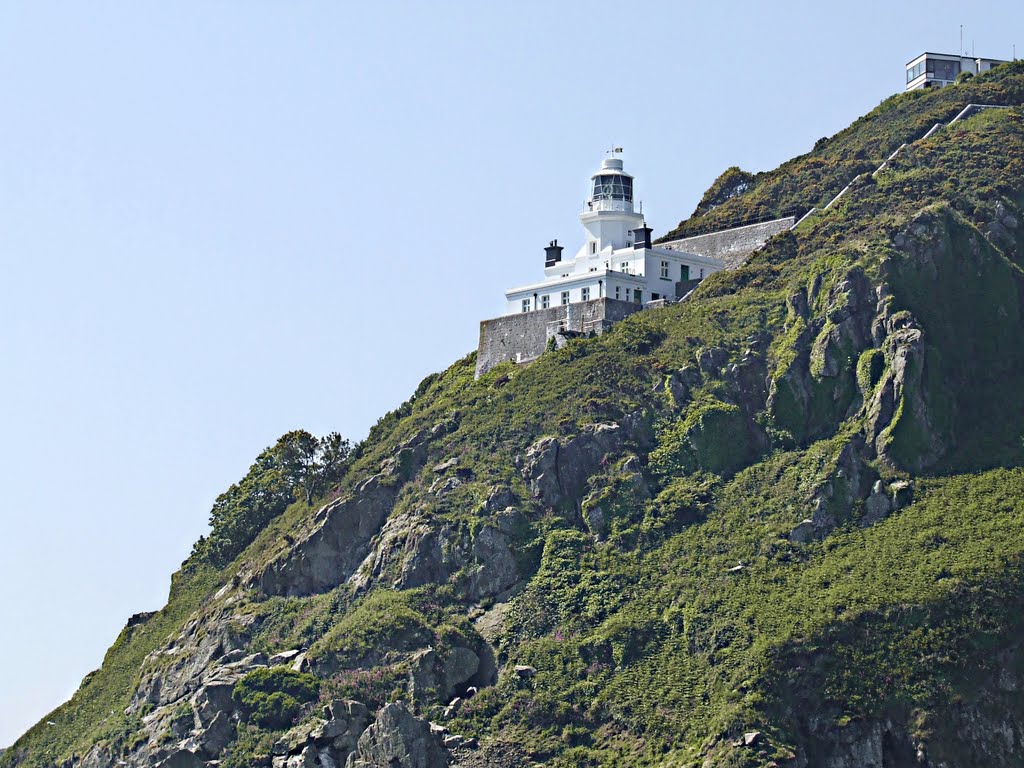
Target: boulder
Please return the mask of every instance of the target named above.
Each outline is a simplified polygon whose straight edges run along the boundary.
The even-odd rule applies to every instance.
[[[806,543],[810,541],[814,538],[816,530],[812,519],[805,519],[789,533],[789,541],[796,543]]]
[[[443,715],[444,719],[449,719],[455,716],[461,708],[463,701],[462,697],[456,697],[450,701],[450,702],[444,710]]]
[[[871,493],[865,501],[865,512],[861,520],[861,526],[866,527],[879,522],[887,517],[892,510],[892,505],[881,480],[878,480],[874,485]]]
[[[463,745],[464,737],[456,734],[451,734],[443,736],[443,744],[445,748],[450,750],[459,748]]]
[[[438,477],[431,485],[428,490],[429,493],[433,493],[441,497],[446,496],[460,486],[463,482],[457,477]]]
[[[902,509],[912,503],[914,494],[914,488],[912,483],[908,481],[896,481],[889,486],[889,490],[893,509],[896,510]]]
[[[173,751],[170,755],[156,764],[154,768],[203,768],[205,760],[199,750],[183,747],[179,747]]]
[[[482,507],[483,514],[493,514],[497,512],[514,506],[518,501],[515,495],[507,486],[501,485],[496,485],[489,488],[488,496]]]
[[[707,347],[699,350],[696,354],[696,360],[699,370],[706,375],[717,376],[728,361],[729,355],[728,351],[723,348],[717,347]]]
[[[583,508],[583,516],[587,527],[598,541],[603,541],[607,535],[608,529],[608,517],[603,507],[599,504],[592,505],[585,502]]]
[[[496,527],[488,525],[480,529],[472,543],[472,553],[475,563],[468,576],[465,589],[467,598],[476,601],[501,595],[517,584],[521,580],[518,564],[511,550],[508,535]]]
[[[352,700],[336,700],[324,708],[324,714],[327,719],[320,731],[314,730],[311,735],[318,746],[328,743],[343,758],[355,750],[359,738],[371,722],[372,717],[366,706],[360,702]]]
[[[299,649],[293,649],[273,654],[267,661],[268,666],[273,666],[284,665],[296,658],[303,652]]]
[[[432,471],[439,474],[458,466],[459,460],[457,457],[452,457],[433,466]]]
[[[223,710],[218,712],[202,729],[196,731],[196,738],[203,753],[211,757],[217,757],[236,736],[237,721],[232,711]]]
[[[413,715],[403,702],[387,704],[377,714],[376,720],[359,737],[356,751],[349,755],[345,768],[448,768],[447,754],[439,741],[439,737],[432,733],[430,723]]]
[[[464,688],[479,672],[481,661],[480,656],[472,649],[461,646],[455,646],[442,653],[430,648],[417,652],[410,661],[409,684],[410,694],[415,702],[422,703],[432,702],[436,700],[449,701],[458,693],[465,693]]]

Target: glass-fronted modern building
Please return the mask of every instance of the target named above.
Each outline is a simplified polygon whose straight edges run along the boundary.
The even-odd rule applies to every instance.
[[[962,72],[968,72],[974,75],[980,74],[1005,61],[994,59],[926,52],[909,61],[906,66],[906,91],[935,87],[941,87],[952,84]]]

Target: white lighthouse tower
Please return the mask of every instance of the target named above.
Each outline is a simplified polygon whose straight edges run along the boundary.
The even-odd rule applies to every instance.
[[[692,282],[723,268],[724,263],[717,259],[651,245],[651,228],[646,226],[643,215],[634,209],[634,178],[624,170],[623,160],[618,155],[622,149],[616,149],[603,161],[600,169],[591,176],[590,192],[579,218],[586,232],[584,243],[571,260],[562,260],[562,248],[555,239],[545,249],[544,279],[540,282],[511,289],[506,292],[506,312],[510,314],[546,310],[556,306],[608,299],[642,305],[650,301],[678,299],[692,287]]]
[[[576,258],[590,254],[631,247],[633,231],[643,227],[644,223],[642,215],[635,212],[633,197],[633,177],[624,171],[622,159],[613,156],[604,160],[601,169],[591,177],[591,194],[580,217],[587,234],[587,241]]]

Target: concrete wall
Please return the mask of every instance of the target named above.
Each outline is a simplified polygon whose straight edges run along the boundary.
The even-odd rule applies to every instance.
[[[795,222],[795,216],[780,219],[661,243],[656,247],[665,247],[723,260],[727,269],[735,269],[743,265],[752,253],[763,245],[771,236],[790,229]]]
[[[527,362],[534,359],[544,352],[551,337],[563,330],[578,333],[601,333],[613,323],[643,309],[642,305],[606,298],[558,306],[543,310],[514,314],[487,320],[481,322],[475,373],[478,377],[494,366],[504,361]]]

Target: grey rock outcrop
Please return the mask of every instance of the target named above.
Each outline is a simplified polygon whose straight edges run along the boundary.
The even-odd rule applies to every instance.
[[[871,493],[865,501],[865,513],[861,520],[861,526],[867,526],[879,522],[889,515],[892,510],[892,504],[888,496],[885,492],[883,483],[880,479],[875,484]]]
[[[473,540],[472,549],[474,560],[468,571],[465,583],[465,593],[468,600],[478,602],[486,598],[499,597],[516,585],[522,578],[517,561],[512,551],[510,542],[511,528],[518,513],[511,509],[509,514],[504,518],[500,518],[495,526],[488,525],[483,527]]]
[[[351,581],[357,590],[365,590],[376,584],[401,589],[407,589],[432,583],[439,584],[454,581],[467,601],[474,602],[503,594],[522,579],[512,548],[512,538],[517,527],[524,523],[524,518],[515,508],[509,507],[491,514],[494,523],[484,525],[475,532],[434,517],[425,510],[402,512],[391,517],[384,526],[372,549]],[[483,507],[487,507],[491,502],[515,500],[507,489],[494,492]]]
[[[854,722],[843,728],[832,727],[828,734],[828,754],[816,755],[811,762],[806,754],[798,754],[796,763],[799,768],[811,768],[816,765],[825,768],[863,768],[867,766],[917,766],[915,745],[890,722]],[[816,727],[825,729],[823,724]]]
[[[390,587],[402,589],[414,588],[429,583],[442,583],[464,566],[466,558],[457,531],[432,517],[427,511],[419,508],[394,515],[385,523],[374,546],[351,581],[358,590],[364,590],[375,584],[385,584]]]
[[[780,425],[789,430],[799,442],[826,434],[841,417],[852,415],[859,403],[856,387],[855,364],[859,353],[872,344],[871,325],[874,314],[875,294],[871,283],[861,269],[853,268],[828,287],[819,274],[810,287],[798,287],[787,298],[791,326],[797,331],[793,344],[796,353],[786,367],[771,377],[766,402],[769,411]],[[825,301],[824,318],[812,312],[810,308]],[[820,296],[827,286],[828,295]]]
[[[189,621],[179,634],[146,658],[140,681],[127,710],[128,714],[136,713],[148,705],[157,708],[164,707],[193,695],[204,685],[212,670],[219,670],[216,674],[242,673],[256,666],[266,665],[266,659],[258,654],[245,655],[244,647],[250,640],[250,631],[254,620],[252,616],[236,613],[231,610],[212,607],[206,612]],[[242,657],[229,663],[224,663],[230,654]]]
[[[886,367],[870,401],[867,405],[865,430],[868,440],[879,457],[892,466],[904,469],[919,470],[937,460],[944,452],[943,437],[933,427],[923,380],[926,368],[923,332],[913,325],[896,329],[886,337],[883,348],[886,360]],[[896,456],[891,449],[897,414],[905,427],[912,429],[923,438],[912,455]]]
[[[806,543],[810,541],[815,537],[816,529],[812,519],[804,519],[789,533],[789,541],[796,543]]]
[[[381,472],[360,483],[351,494],[326,504],[314,516],[312,530],[266,566],[256,578],[259,589],[266,595],[302,596],[327,591],[348,580],[370,552],[370,542],[379,532],[392,511],[401,487],[425,464],[430,443],[442,437],[457,426],[456,415],[429,428],[424,428],[402,443],[394,454],[382,463]]]
[[[869,449],[861,435],[854,435],[842,448],[824,479],[815,489],[810,499],[813,513],[810,519],[814,530],[814,537],[822,538],[830,533],[842,522],[850,518],[855,503],[864,497],[871,485],[874,473],[866,464]],[[800,531],[799,536],[805,535],[806,531],[800,524],[794,532]]]
[[[865,512],[860,521],[861,526],[866,527],[877,523],[889,516],[890,514],[907,506],[913,501],[913,483],[906,481],[898,481],[886,485],[879,479],[874,485],[871,493],[865,501]]]
[[[410,662],[409,685],[410,693],[414,701],[421,703],[437,700],[444,702],[451,701],[457,694],[465,693],[465,688],[477,675],[481,667],[481,659],[475,650],[462,646],[455,646],[440,653],[432,648],[425,649],[414,654]]]
[[[359,738],[356,752],[347,757],[346,768],[447,768],[449,763],[447,754],[440,742],[440,737],[432,732],[429,722],[413,715],[403,702],[385,705],[378,713],[376,719]]]
[[[383,484],[381,475],[376,475],[361,483],[352,495],[327,504],[315,514],[315,528],[283,554],[266,566],[258,578],[259,587],[265,595],[301,596],[326,591],[347,580],[368,553],[371,539],[378,533],[392,509],[397,495],[397,487]]]
[[[347,757],[355,753],[359,738],[373,719],[363,704],[352,700],[337,700],[324,707],[324,718],[308,721],[287,731],[273,746],[272,768],[337,768],[345,763]]]
[[[569,500],[579,505],[579,498],[587,479],[599,469],[606,456],[615,454],[622,450],[624,439],[623,431],[617,423],[586,425],[577,436],[566,439],[547,437],[541,439],[528,448],[523,474],[534,496],[548,507],[556,507]]]

